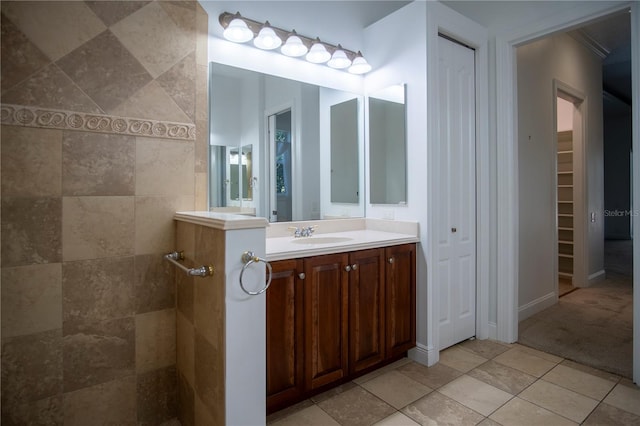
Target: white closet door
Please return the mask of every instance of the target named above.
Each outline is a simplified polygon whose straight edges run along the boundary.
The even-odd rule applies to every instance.
[[[439,142],[440,188],[437,237],[437,285],[439,298],[439,349],[443,349],[475,335],[476,303],[476,228],[475,113],[475,51],[439,36]]]

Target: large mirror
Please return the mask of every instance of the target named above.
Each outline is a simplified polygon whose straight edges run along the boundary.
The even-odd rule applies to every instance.
[[[358,99],[353,99],[330,106],[330,137],[331,159],[331,203],[349,203],[358,204],[359,200],[359,150],[358,141],[359,137],[358,116]]]
[[[370,204],[406,204],[407,200],[406,145],[405,85],[395,85],[369,94],[368,101],[370,192]]]
[[[363,140],[364,115],[362,97],[354,94],[219,64],[210,63],[210,165],[209,198],[211,211],[232,212],[266,217],[270,222],[279,222],[340,217],[364,217]]]

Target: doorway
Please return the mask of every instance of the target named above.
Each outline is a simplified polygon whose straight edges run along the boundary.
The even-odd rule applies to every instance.
[[[270,222],[287,222],[292,221],[293,197],[293,180],[292,176],[293,148],[292,116],[291,109],[287,109],[268,116],[269,154],[270,163],[269,192],[269,205],[268,209]]]
[[[588,285],[585,269],[586,264],[584,243],[585,217],[585,146],[583,117],[586,110],[585,95],[579,91],[560,81],[554,79],[553,84],[555,106],[556,164],[556,217],[557,231],[554,246],[557,250],[557,261],[555,282],[556,286],[555,292],[558,298],[580,287]]]
[[[632,341],[632,293],[619,293],[623,286],[610,280],[606,272],[605,229],[607,217],[604,173],[607,141],[603,142],[603,77],[603,60],[574,32],[582,31],[586,34],[593,24],[587,24],[586,28],[554,34],[517,47],[518,70],[519,190],[520,229],[519,326],[518,342],[602,369],[631,377]],[[568,294],[560,301],[552,295],[548,267],[557,275],[553,281],[560,294],[557,278],[570,278],[577,290]],[[556,153],[543,148],[550,136],[545,128],[550,118],[549,108],[558,104],[554,134],[557,138]],[[547,223],[543,213],[545,206],[540,202],[546,197],[556,202],[556,215]],[[555,225],[557,240],[549,244],[545,235],[550,223]],[[607,19],[629,21],[629,14],[624,12],[599,21],[603,24]],[[624,160],[616,168],[630,170],[630,154],[628,149]],[[556,173],[548,173],[545,163],[555,158]],[[558,249],[553,259],[547,259],[544,246]],[[553,78],[553,98],[542,92]],[[621,191],[628,198],[630,172]],[[545,187],[552,186],[555,197],[545,196]],[[562,117],[563,103],[568,111],[565,127]],[[556,183],[546,182],[547,174],[556,178]],[[571,89],[565,81],[576,86]]]

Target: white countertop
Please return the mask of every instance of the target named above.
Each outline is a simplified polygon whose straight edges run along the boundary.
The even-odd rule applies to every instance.
[[[249,216],[237,214],[223,213],[204,211],[187,211],[183,212],[177,212],[173,215],[175,220],[186,222],[222,230],[252,229],[259,228],[264,228],[268,226],[268,222],[265,218]]]
[[[223,230],[266,228],[266,249],[265,256],[267,260],[272,261],[291,259],[320,255],[346,252],[419,242],[418,222],[384,220],[367,218],[322,220],[278,223],[269,224],[265,218],[254,217],[242,215],[202,211],[191,211],[189,212],[177,212],[173,215],[175,220],[187,222]],[[306,227],[315,226],[314,236],[294,238],[291,227]]]
[[[417,227],[409,226],[406,233],[388,232],[379,228],[385,228],[378,223],[372,224],[366,223],[366,229],[342,230],[338,232],[316,233],[310,237],[302,237],[296,238],[291,235],[285,236],[270,237],[266,239],[266,260],[273,261],[291,259],[320,255],[346,252],[419,242]],[[390,226],[389,229],[397,230],[398,226]]]

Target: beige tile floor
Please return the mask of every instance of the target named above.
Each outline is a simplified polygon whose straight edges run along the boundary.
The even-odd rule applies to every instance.
[[[488,340],[470,340],[441,352],[439,364],[429,368],[405,359],[269,416],[267,423],[274,426],[335,425],[349,426],[370,425],[495,425],[512,426],[598,425],[640,425],[640,389],[629,380],[517,344],[508,345]]]

